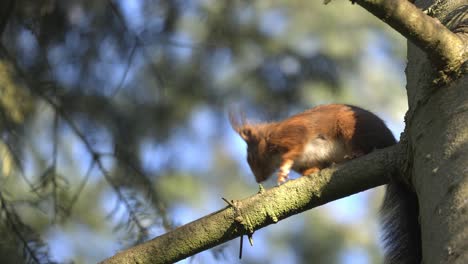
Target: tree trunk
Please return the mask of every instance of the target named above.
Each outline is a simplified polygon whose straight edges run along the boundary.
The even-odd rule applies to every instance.
[[[422,242],[423,263],[468,263],[468,77],[466,73],[466,60],[461,78],[442,86],[433,84],[440,74],[430,61],[430,57],[412,43],[408,41],[408,63],[406,71],[409,110],[406,117],[406,131],[408,158],[407,179],[411,181],[418,196]],[[457,36],[464,39],[465,51],[467,48],[468,11],[467,0],[463,1],[443,1],[433,9],[432,14],[437,18],[453,32],[458,32]],[[416,5],[424,9],[438,1],[417,1]]]

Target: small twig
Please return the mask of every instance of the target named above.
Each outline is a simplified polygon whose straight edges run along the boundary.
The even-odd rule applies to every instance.
[[[234,204],[223,197],[220,198],[225,201],[229,206],[235,208],[235,205]]]
[[[136,45],[141,46],[144,57],[145,58],[151,58],[151,54],[148,53],[146,49],[143,41],[139,35],[131,31],[128,27],[123,16],[116,5],[115,4],[112,0],[107,1],[112,11],[120,21],[125,31],[129,32],[132,35],[136,42]],[[153,71],[155,75],[157,81],[161,89],[164,90],[164,82],[161,75],[159,74],[159,70],[156,66],[154,62],[149,62],[149,64]]]
[[[116,87],[110,96],[110,98],[114,97],[121,89],[127,76],[131,66],[136,49],[138,45],[138,43],[136,40],[131,50],[127,61],[127,65],[125,70],[118,85]]]
[[[103,165],[98,152],[94,150],[91,144],[85,136],[79,129],[68,114],[55,102],[53,100],[42,93],[38,93],[41,98],[51,106],[52,106],[58,114],[65,120],[72,130],[78,137],[85,146],[88,151],[95,161],[96,164],[101,173],[117,195],[119,199],[124,205],[128,212],[130,219],[135,223],[138,228],[140,232],[145,233],[146,229],[137,217],[135,212],[129,202],[125,197],[122,192],[119,186],[114,182],[112,178],[106,170]]]
[[[7,202],[0,191],[0,201],[1,207],[3,212],[5,212],[5,217],[7,222],[11,228],[13,232],[21,242],[23,245],[24,249],[27,253],[30,258],[35,262],[33,263],[41,264],[41,263],[38,257],[34,251],[29,245],[28,241],[27,240],[19,229],[16,223],[20,220],[18,219],[12,219],[12,217],[15,218],[16,214],[12,208],[13,212],[11,212],[7,206]]]
[[[58,144],[58,129],[59,117],[57,112],[55,112],[53,123],[53,140],[52,161],[52,166],[51,166],[53,195],[54,212],[53,223],[55,223],[57,219],[58,211],[58,203],[57,188],[58,190],[57,181],[57,174],[56,170],[57,166]]]
[[[19,168],[19,174],[20,176],[26,184],[31,192],[35,194],[38,198],[43,198],[42,196],[36,188],[35,188],[33,183],[29,180],[25,174],[23,169],[21,168]],[[19,162],[19,157],[17,157],[12,151],[12,150],[7,142],[4,142],[10,150],[10,153],[13,153],[12,155],[16,158],[13,159],[17,160],[16,162]],[[20,163],[16,163],[18,164]]]
[[[146,229],[137,217],[137,216],[135,212],[127,199],[126,199],[118,185],[115,184],[105,168],[104,167],[101,160],[97,159],[96,163],[101,173],[113,189],[119,199],[124,205],[125,207],[128,211],[130,219],[135,223],[141,233],[146,233]]]
[[[247,234],[249,241],[250,245],[253,246],[253,234],[254,232],[251,226],[251,224],[249,218],[244,218],[239,207],[231,201],[230,201],[223,197],[220,198],[225,201],[230,207],[234,208],[235,212],[235,222],[239,224],[244,230],[248,232]],[[243,234],[240,237],[240,246],[239,259],[241,259],[242,255],[243,238]],[[261,184],[259,185],[263,188]]]
[[[248,234],[248,237],[250,245],[253,246],[253,233]]]
[[[14,148],[11,143],[7,140],[3,140],[3,142],[9,151],[12,156],[19,173],[20,176],[24,181],[32,193],[34,193],[38,198],[42,198],[41,194],[37,191],[33,184],[26,176],[24,172],[23,165],[22,167],[20,156],[16,153]],[[3,127],[8,137],[18,137],[16,132],[15,132],[13,127],[8,122],[4,112],[0,110],[0,116],[3,121]],[[2,46],[0,42],[0,49],[4,50],[3,44]]]
[[[242,259],[243,243],[243,235],[241,235],[240,238],[240,242],[239,255],[239,259]]]
[[[89,179],[93,168],[94,168],[95,164],[95,160],[93,159],[90,163],[90,165],[85,175],[85,176],[77,190],[75,194],[72,198],[69,204],[69,206],[66,212],[65,217],[69,217],[71,214],[73,208],[83,190]]]
[[[115,153],[110,155],[116,159],[130,169],[148,184],[144,184],[148,189],[147,191],[153,205],[157,210],[162,220],[163,227],[167,230],[172,230],[174,227],[172,222],[168,218],[166,214],[166,210],[164,206],[156,195],[151,186],[151,181],[149,177],[134,164],[127,159],[124,158],[120,155]]]

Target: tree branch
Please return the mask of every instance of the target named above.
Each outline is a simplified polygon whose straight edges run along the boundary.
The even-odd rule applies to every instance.
[[[428,54],[429,59],[443,72],[450,72],[457,71],[468,58],[467,46],[466,39],[462,38],[458,35],[452,32],[446,27],[440,23],[440,21],[425,14],[408,0],[355,0],[354,2],[358,4],[382,20]]]
[[[291,216],[340,198],[345,197],[384,184],[388,183],[388,176],[396,173],[398,166],[398,145],[382,150],[378,150],[368,155],[348,162],[342,165],[323,170],[309,177],[302,177],[266,191],[261,188],[258,194],[239,201],[231,201],[227,207],[144,243],[123,251],[104,261],[100,264],[129,263],[172,263],[245,234],[250,235],[256,230]]]

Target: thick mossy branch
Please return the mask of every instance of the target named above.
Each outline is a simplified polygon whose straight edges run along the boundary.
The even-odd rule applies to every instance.
[[[439,22],[440,21],[425,14],[408,0],[355,0],[354,2],[360,5],[396,30],[409,40],[427,53],[430,60],[442,71],[446,73],[457,71],[468,58],[468,52],[466,38],[452,32]]]
[[[365,156],[348,162],[342,165],[323,170],[310,176],[288,181],[282,185],[256,194],[245,199],[233,202],[225,208],[176,229],[147,242],[121,252],[101,263],[105,264],[118,263],[132,263],[136,264],[155,263],[172,263],[240,236],[247,234],[288,217],[335,200],[387,183],[390,175],[396,173],[398,167],[398,145],[377,151]]]

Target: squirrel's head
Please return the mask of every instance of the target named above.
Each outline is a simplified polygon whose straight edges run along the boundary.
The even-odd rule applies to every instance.
[[[247,144],[247,161],[255,177],[257,182],[262,182],[272,175],[276,168],[272,153],[268,145],[268,141],[267,124],[251,124],[246,122],[244,117],[240,121],[234,117],[232,113],[230,113],[230,122],[233,128]]]

